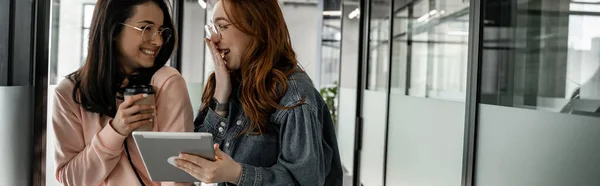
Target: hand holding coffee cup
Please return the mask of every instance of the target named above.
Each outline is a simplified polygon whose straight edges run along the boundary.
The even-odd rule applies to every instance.
[[[140,106],[144,107],[151,106],[154,108],[155,99],[154,98],[155,92],[153,86],[141,83],[136,80],[135,81],[136,77],[132,77],[133,81],[131,85],[125,88],[124,96],[125,100],[128,100],[135,96],[141,94],[145,96],[142,99],[133,101],[133,106]],[[152,131],[153,123],[151,119],[148,124],[143,124],[133,130],[137,131]],[[154,114],[154,110],[140,110],[138,114]]]
[[[148,126],[149,124],[151,130],[153,121],[155,116],[154,112],[155,108],[153,104],[135,104],[143,100],[147,99],[152,96],[148,94],[139,94],[132,96],[128,96],[125,100],[119,107],[114,119],[110,123],[113,128],[121,135],[127,136],[133,131],[143,126]]]

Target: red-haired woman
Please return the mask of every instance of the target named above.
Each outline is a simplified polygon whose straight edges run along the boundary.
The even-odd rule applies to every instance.
[[[201,157],[188,154],[180,154],[180,158],[176,160],[176,166],[205,183],[213,183],[247,185],[342,185],[342,171],[337,142],[331,116],[328,107],[308,76],[298,65],[295,53],[292,48],[289,33],[277,0],[220,0],[215,5],[212,23],[208,28],[215,33],[205,40],[211,51],[215,65],[215,71],[210,76],[204,90],[200,112],[194,123],[196,132],[210,132],[214,136],[216,161],[210,161]]]

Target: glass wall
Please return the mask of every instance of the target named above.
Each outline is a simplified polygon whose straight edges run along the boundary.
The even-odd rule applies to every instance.
[[[463,166],[463,142],[464,137],[467,81],[469,22],[469,3],[462,0],[419,0],[413,1],[395,0],[393,7],[393,18],[391,24],[391,72],[390,76],[389,113],[387,122],[386,173],[385,185],[425,185],[438,186],[461,185],[461,174]]]
[[[394,47],[392,61],[396,65],[392,65],[393,70],[392,83],[393,91],[403,92],[397,89],[408,88],[406,94],[411,96],[460,101],[465,101],[466,89],[468,34],[468,3],[460,0],[445,1],[420,0],[412,2],[407,6],[395,10],[393,43]]]
[[[597,176],[600,153],[597,143],[600,139],[600,120],[599,116],[600,96],[600,2],[595,0],[486,0],[482,8],[484,13],[482,29],[480,72],[480,104],[478,105],[475,174],[475,185],[497,186],[506,185],[537,185],[550,186],[573,185],[600,185],[600,180]]]
[[[368,55],[369,57],[367,67],[367,77],[366,86],[368,90],[379,91],[383,92],[387,91],[389,68],[389,55],[390,21],[389,8],[392,2],[383,0],[375,0],[371,2],[371,14],[369,26],[369,40]]]
[[[390,5],[388,0],[367,0],[369,19],[364,19],[368,33],[360,38],[368,44],[361,49],[367,57],[363,59],[365,77],[360,77],[366,86],[359,91],[361,126],[362,144],[357,144],[361,152],[359,159],[360,185],[470,185],[472,180],[475,185],[596,185],[600,182],[594,174],[600,151],[593,142],[599,140],[598,120],[600,115],[600,25],[600,2],[593,0],[496,0],[476,1],[454,0],[396,0]],[[378,138],[375,134],[382,131],[386,132],[385,181],[379,184]],[[472,168],[468,161],[469,145],[475,142],[476,163]],[[467,77],[470,72],[479,86],[467,87]],[[342,90],[344,90],[344,74],[349,72],[342,61]],[[467,98],[467,92],[479,90],[478,95]],[[461,174],[472,169],[476,178]],[[465,100],[479,100],[481,104],[473,102],[466,106]],[[475,71],[468,72],[468,65],[480,68]],[[376,120],[386,112],[387,121]],[[479,20],[483,25],[473,25],[469,23]],[[477,28],[482,28],[480,33],[469,33]],[[385,123],[387,128],[381,129],[379,123]],[[477,131],[468,132],[477,125]],[[481,11],[483,16],[473,14]]]
[[[413,9],[409,6],[408,7],[394,8],[392,35],[391,77],[390,87],[391,89],[390,93],[395,94],[399,94],[406,95],[407,75],[407,70],[409,62],[408,49],[409,51],[409,34],[408,30],[410,21],[412,21],[408,14],[413,12],[408,13]],[[396,3],[401,3],[400,1],[396,1]],[[410,43],[412,46],[412,41]]]
[[[344,167],[358,169],[360,185],[461,185],[461,180],[464,130],[466,105],[469,23],[469,2],[462,0],[370,0],[365,2],[369,5],[367,12],[369,16],[364,21],[366,33],[358,38],[367,44],[363,48],[350,37],[355,31],[346,29],[358,15],[352,11],[361,12],[357,3],[353,6],[343,3],[344,11],[342,27],[342,51],[340,99],[340,150]],[[352,126],[355,112],[360,117],[358,136],[354,136],[349,132],[355,132]],[[354,138],[361,138],[358,157],[351,155]],[[348,47],[357,46],[363,57],[353,53]],[[353,164],[349,158],[357,159],[358,165]],[[349,74],[359,75],[358,79],[350,78]],[[354,100],[361,102],[358,108]],[[354,63],[352,59],[359,59],[358,63]]]
[[[359,54],[360,50],[359,45],[360,33],[359,35],[360,21],[360,11],[359,2],[355,0],[344,0],[342,3],[341,45],[339,91],[339,114],[337,135],[341,161],[343,166],[345,175],[344,184],[351,182],[353,178],[355,168],[359,165],[354,165],[356,132],[357,96],[358,91],[357,86],[360,79],[359,74]]]
[[[362,53],[366,56],[363,63],[366,76],[364,85],[362,94],[361,114],[363,127],[361,132],[362,142],[360,156],[360,182],[366,186],[374,186],[383,185],[385,180],[385,153],[386,125],[388,96],[390,55],[390,38],[391,10],[392,0],[374,0],[369,2],[368,19],[368,23],[366,29],[368,33],[367,37],[363,37],[363,42],[367,42],[366,51]]]
[[[558,0],[544,1],[539,0],[521,3],[493,1],[487,6],[498,8],[491,13],[486,14],[486,22],[484,30],[482,73],[482,103],[514,107],[575,114],[600,116],[597,112],[600,108],[600,35],[598,23],[600,19],[600,3],[581,1]]]

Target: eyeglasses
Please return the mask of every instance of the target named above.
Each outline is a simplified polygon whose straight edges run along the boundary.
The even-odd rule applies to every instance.
[[[163,40],[163,44],[168,42],[170,39],[172,35],[172,33],[171,29],[167,28],[163,28],[157,31],[150,34],[149,34],[153,24],[150,24],[143,27],[142,28],[130,25],[124,23],[120,23],[123,25],[134,29],[142,32],[142,41],[150,43],[150,42],[155,40],[158,35],[160,35],[162,40]]]
[[[222,38],[222,31],[228,28],[228,26],[232,25],[231,23],[229,24],[221,25],[215,24],[211,22],[210,24],[205,25],[205,30],[208,35],[207,34],[207,38],[210,38],[214,34],[215,34],[220,38]]]

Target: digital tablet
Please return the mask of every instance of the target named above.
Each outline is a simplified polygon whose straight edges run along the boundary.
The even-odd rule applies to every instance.
[[[136,144],[149,175],[150,179],[157,182],[200,182],[198,180],[184,171],[174,166],[175,160],[178,156],[180,152],[184,152],[197,155],[213,161],[215,157],[214,152],[212,134],[210,133],[186,132],[148,132],[134,131],[132,134]]]

